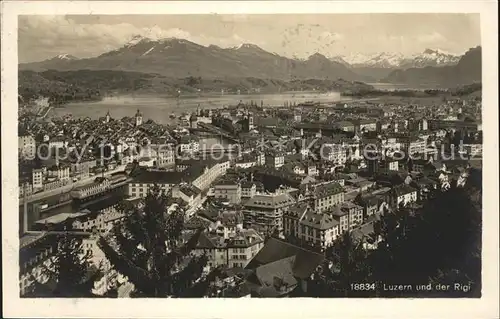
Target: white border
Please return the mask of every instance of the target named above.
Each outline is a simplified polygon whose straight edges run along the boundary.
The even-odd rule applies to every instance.
[[[2,206],[3,308],[5,317],[64,317],[149,318],[158,317],[181,318],[230,318],[287,317],[344,318],[348,317],[461,318],[498,318],[498,125],[498,55],[497,30],[498,22],[496,1],[466,1],[342,1],[328,2],[312,1],[290,2],[280,1],[258,2],[171,2],[147,1],[70,2],[62,1],[2,2],[2,61],[2,108],[1,113],[2,159]],[[23,300],[18,297],[18,214],[16,122],[17,118],[17,16],[23,14],[55,15],[74,14],[204,14],[215,13],[219,14],[332,13],[481,13],[483,65],[483,106],[484,153],[483,240],[483,297],[479,299],[329,299],[250,299],[224,300],[201,299],[195,300],[185,299],[137,300],[133,299],[103,300],[49,299]]]

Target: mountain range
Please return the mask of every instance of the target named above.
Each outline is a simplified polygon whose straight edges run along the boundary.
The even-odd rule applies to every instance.
[[[366,55],[364,54],[356,54],[335,56],[330,59],[356,68],[372,68],[403,69],[414,67],[439,66],[452,65],[457,64],[461,56],[449,53],[439,49],[425,49],[423,52],[409,56],[406,56],[400,53],[392,53],[384,52]]]
[[[268,52],[256,45],[247,43],[236,47],[224,48],[213,45],[207,47],[183,39],[171,38],[156,40],[137,36],[121,47],[92,58],[78,59],[73,56],[65,54],[40,62],[20,64],[18,69],[23,70],[43,71],[52,69],[60,71],[65,71],[85,69],[90,70],[108,70],[152,73],[174,78],[194,77],[211,78],[225,78],[252,77],[264,79],[292,80],[297,79],[341,79],[352,81],[375,82],[381,80],[407,80],[404,76],[391,75],[398,69],[407,69],[437,67],[436,73],[440,73],[441,67],[458,65],[461,57],[438,50],[427,49],[423,53],[408,57],[397,54],[383,53],[367,56],[359,55],[326,57],[318,52],[303,60],[293,59]]]
[[[63,70],[75,70],[79,69],[132,71],[161,74],[175,78],[181,78],[189,76],[208,78],[241,77],[251,77],[286,80],[310,78],[324,78],[352,80],[360,80],[360,76],[341,63],[331,61],[322,55],[316,54],[304,61],[294,60],[268,52],[253,44],[245,44],[232,48],[222,48],[213,45],[206,47],[186,40],[173,38],[158,40],[137,37],[119,49],[108,52],[94,58],[74,60],[56,58],[40,62],[20,65],[21,70],[27,69],[41,71],[50,69]]]
[[[401,69],[393,71],[385,78],[381,81],[390,83],[421,84],[431,84],[451,86],[464,85],[479,82],[481,82],[482,69],[481,56],[481,47],[477,47],[469,50],[462,56],[456,65],[451,65],[439,67],[432,67]]]

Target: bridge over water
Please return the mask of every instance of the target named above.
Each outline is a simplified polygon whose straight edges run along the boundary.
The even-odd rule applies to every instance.
[[[240,140],[234,136],[223,130],[211,124],[205,123],[198,123],[196,128],[191,128],[190,131],[199,135],[199,134],[207,136],[207,134],[211,134],[211,136],[218,136],[223,137],[227,139],[235,144],[239,144]]]

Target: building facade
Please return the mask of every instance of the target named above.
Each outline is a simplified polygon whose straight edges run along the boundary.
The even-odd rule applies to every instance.
[[[343,187],[339,184],[334,181],[321,184],[314,186],[312,193],[312,201],[311,206],[314,210],[319,213],[326,211],[339,204],[344,202],[344,191]]]
[[[279,235],[283,235],[283,213],[289,210],[295,203],[295,199],[289,194],[278,190],[277,192],[270,194],[257,194],[248,200],[244,205],[243,214],[244,212],[244,224],[246,228],[252,228],[263,233],[268,234],[275,233]]]
[[[24,136],[19,136],[18,139],[18,146],[19,154],[20,152],[22,158],[30,159],[34,159],[36,156],[36,142],[34,137],[30,135],[26,135]]]
[[[325,213],[315,213],[310,207],[302,204],[295,208],[290,210],[284,214],[284,232],[285,238],[291,237],[301,243],[306,243],[312,246],[320,247],[323,250],[332,245],[338,237],[340,233],[339,222],[329,214]]]
[[[215,185],[213,189],[215,198],[220,199],[227,201],[232,204],[237,204],[241,203],[242,195],[242,189],[240,183],[226,183],[222,182]]]

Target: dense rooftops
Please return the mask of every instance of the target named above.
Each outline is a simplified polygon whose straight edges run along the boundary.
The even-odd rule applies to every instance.
[[[406,184],[402,184],[393,187],[392,191],[396,196],[400,196],[408,194],[416,191],[416,189]]]
[[[239,247],[243,248],[252,246],[258,243],[264,242],[263,237],[259,233],[252,229],[243,229],[238,231],[229,238],[225,238],[219,235],[214,231],[210,231],[206,230],[200,233],[197,241],[196,248],[200,249],[229,248],[234,248]]]
[[[330,229],[335,226],[339,224],[340,223],[331,216],[331,215],[324,213],[315,213],[314,211],[310,210],[306,212],[306,213],[300,223],[317,229],[324,230]]]
[[[345,190],[343,188],[339,183],[335,182],[329,182],[331,183],[326,183],[317,185],[314,189],[314,196],[318,198],[321,198],[329,196],[336,194],[341,193]]]

